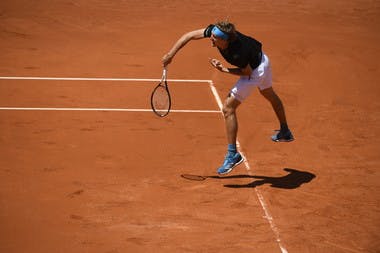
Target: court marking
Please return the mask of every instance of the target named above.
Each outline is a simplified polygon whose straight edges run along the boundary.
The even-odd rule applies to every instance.
[[[93,111],[114,112],[152,112],[152,110],[150,109],[140,109],[118,108],[57,108],[31,107],[0,107],[0,110],[4,110],[23,111]],[[220,113],[220,111],[216,110],[172,110],[169,112],[178,113]]]
[[[265,215],[264,216],[264,217],[268,222],[272,231],[275,235],[276,241],[282,253],[288,253],[281,240],[279,230],[275,223],[272,215],[271,214],[267,205],[264,197],[260,190],[256,187],[254,188],[255,192],[261,206]],[[209,85],[221,112],[223,107],[222,101],[212,81],[211,82],[210,80]],[[237,139],[237,146],[239,151],[244,159],[244,164],[247,171],[250,176],[253,176],[249,162],[244,153],[241,149],[241,145],[239,141]]]
[[[133,78],[110,78],[88,77],[36,77],[14,76],[0,76],[0,80],[28,80],[51,81],[101,81],[124,82],[158,82],[162,80],[160,79]],[[135,108],[137,109],[127,108],[67,108],[51,107],[53,108],[45,107],[0,107],[0,110],[31,111],[87,111],[120,112],[152,112],[152,109],[143,109]],[[169,79],[166,81],[170,82],[187,83],[202,84],[206,83],[207,84],[211,82],[211,80],[193,79]],[[221,113],[217,110],[184,110],[174,109],[169,112],[174,113]]]
[[[25,77],[19,76],[21,77],[13,76],[0,76],[0,80],[35,80],[62,81],[127,81],[148,82],[158,82],[162,80],[160,79],[155,79],[133,78],[112,78],[90,77]],[[206,80],[198,79],[200,80],[192,79],[167,79],[168,82],[181,82],[202,83],[208,83],[212,80]]]

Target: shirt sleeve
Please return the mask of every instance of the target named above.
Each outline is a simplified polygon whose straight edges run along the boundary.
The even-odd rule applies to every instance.
[[[212,29],[213,29],[215,25],[211,24],[206,28],[205,27],[204,33],[204,37],[211,37],[211,35]]]

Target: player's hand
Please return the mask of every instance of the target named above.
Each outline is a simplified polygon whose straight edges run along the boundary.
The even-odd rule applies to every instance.
[[[170,64],[173,58],[174,57],[170,54],[168,53],[164,55],[162,59],[163,66],[165,67],[169,64]]]
[[[222,64],[219,60],[213,58],[209,58],[209,61],[212,66],[220,71],[222,71],[223,73],[224,69],[224,68]]]

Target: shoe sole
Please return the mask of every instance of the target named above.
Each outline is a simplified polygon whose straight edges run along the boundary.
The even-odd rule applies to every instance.
[[[244,161],[244,159],[245,158],[241,157],[241,161],[240,159],[237,163],[235,163],[233,167],[232,167],[228,170],[226,172],[220,173],[218,172],[219,175],[224,175],[230,173],[233,169]]]

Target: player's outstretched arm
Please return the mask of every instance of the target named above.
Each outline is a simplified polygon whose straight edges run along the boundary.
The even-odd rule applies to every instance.
[[[172,60],[178,51],[184,46],[191,40],[195,40],[205,38],[204,35],[204,29],[199,29],[187,33],[180,37],[180,38],[174,45],[167,54],[164,55],[162,59],[162,62],[165,68],[168,64],[170,64]]]

